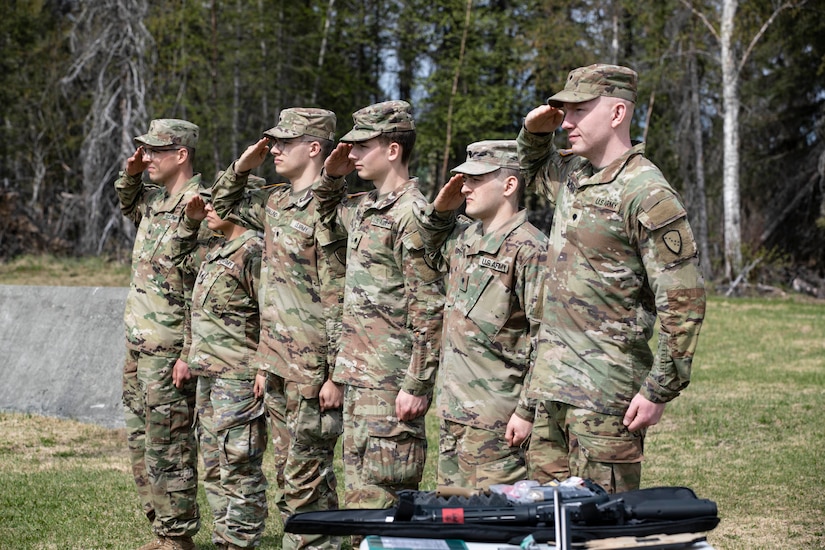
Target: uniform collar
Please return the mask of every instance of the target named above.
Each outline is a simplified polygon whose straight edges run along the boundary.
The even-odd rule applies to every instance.
[[[497,254],[504,242],[511,233],[527,221],[527,209],[521,209],[517,214],[513,216],[501,226],[494,231],[482,235],[482,226],[481,221],[477,221],[470,226],[464,231],[467,238],[469,252],[475,254],[480,253]]]

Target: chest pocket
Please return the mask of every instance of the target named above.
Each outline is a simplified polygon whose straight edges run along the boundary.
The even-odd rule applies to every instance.
[[[178,220],[178,216],[174,213],[169,212],[145,216],[142,220],[138,234],[143,236],[140,245],[137,249],[138,257],[140,261],[150,262],[160,267],[165,273],[174,266],[168,254],[164,254],[168,247],[167,246],[174,232],[170,230]]]
[[[335,278],[339,278],[344,277],[346,270],[347,238],[346,235],[338,235],[334,234],[327,229],[318,229],[316,235],[317,241],[324,259],[328,266],[330,275]]]
[[[238,279],[221,269],[211,269],[209,270],[200,270],[198,277],[198,281],[196,287],[196,293],[193,297],[193,303],[204,310],[213,312],[218,316],[222,315],[227,305],[232,298],[239,285]]]
[[[488,267],[477,267],[469,274],[465,274],[467,286],[463,293],[462,305],[458,306],[463,308],[466,316],[476,324],[481,331],[491,339],[495,338],[503,327],[508,322],[512,292],[502,279],[502,275],[507,275]],[[512,265],[507,267],[512,270]]]

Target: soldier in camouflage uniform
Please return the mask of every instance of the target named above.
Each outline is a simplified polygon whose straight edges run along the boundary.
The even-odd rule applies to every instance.
[[[530,395],[540,400],[527,457],[533,478],[543,481],[574,475],[592,479],[611,491],[625,491],[639,487],[645,430],[659,421],[666,405],[689,384],[691,365],[705,311],[705,294],[694,240],[683,203],[656,166],[644,157],[644,145],[630,142],[630,123],[636,99],[637,74],[629,68],[610,65],[594,65],[572,70],[562,91],[528,114],[518,138],[520,160],[528,181],[556,207],[549,240],[544,308],[538,353],[529,385]],[[560,151],[553,146],[553,133],[560,124],[568,133],[571,149]],[[659,322],[658,347],[654,357],[648,346],[658,314]]]
[[[396,502],[398,489],[416,489],[421,479],[426,455],[425,415],[431,398],[439,356],[443,299],[443,274],[427,264],[422,240],[414,220],[413,208],[427,206],[416,182],[409,175],[409,162],[416,136],[410,105],[403,101],[390,101],[365,107],[353,114],[354,125],[326,161],[323,185],[314,190],[321,201],[322,214],[331,229],[343,228],[348,234],[347,260],[342,336],[332,380],[345,384],[343,457],[345,481],[345,501],[348,508],[385,508]],[[372,181],[375,190],[340,201],[339,196],[345,184],[343,177],[355,168],[362,179]]]
[[[467,149],[467,161],[452,170],[456,173],[442,189],[432,204],[416,217],[428,254],[448,270],[441,361],[437,385],[437,412],[441,422],[438,483],[485,490],[492,484],[512,484],[527,477],[523,445],[530,433],[536,404],[527,398],[524,381],[533,357],[541,317],[539,299],[546,254],[546,237],[527,220],[527,211],[518,209],[525,182],[520,172],[515,140],[490,140],[471,144]],[[471,221],[454,213],[463,204]]]
[[[210,204],[200,197],[193,197],[186,206],[184,223],[177,226],[181,240],[196,241],[202,221],[206,218],[208,228],[224,235],[211,246],[199,248],[183,260],[200,266],[192,296],[191,317],[191,339],[189,361],[191,372],[198,376],[197,405],[199,443],[205,468],[204,482],[207,498],[214,517],[213,542],[221,549],[253,548],[259,546],[267,515],[266,480],[262,466],[267,439],[264,403],[261,395],[256,395],[254,389],[256,371],[252,363],[258,344],[260,329],[258,295],[263,240],[256,232],[220,218]]]
[[[213,203],[219,215],[233,214],[245,225],[265,233],[265,253],[262,267],[260,299],[262,332],[254,363],[258,370],[256,387],[265,394],[276,458],[276,467],[281,494],[278,504],[283,520],[294,513],[338,508],[337,483],[333,467],[334,449],[342,428],[342,390],[329,379],[339,336],[343,290],[346,235],[329,229],[321,224],[312,189],[319,184],[324,160],[333,148],[336,117],[331,111],[313,108],[290,108],[282,111],[277,126],[265,132],[263,138],[251,146],[227,169],[214,186]],[[272,152],[277,173],[291,182],[245,193],[250,171],[262,164],[268,149]],[[340,537],[284,533],[283,550],[308,548],[340,548]]]
[[[199,128],[190,122],[174,119],[158,119],[151,122],[148,133],[135,138],[138,148],[115,183],[123,214],[136,224],[137,230],[132,259],[132,277],[124,315],[127,344],[127,354],[123,379],[123,398],[132,468],[142,506],[157,536],[141,550],[195,548],[191,537],[199,530],[200,519],[197,501],[197,453],[194,430],[195,380],[191,378],[187,363],[188,351],[184,344],[189,304],[195,274],[177,266],[180,251],[175,229],[183,220],[184,205],[199,191],[200,175],[194,174],[192,164]],[[140,177],[145,170],[155,186],[145,184]]]

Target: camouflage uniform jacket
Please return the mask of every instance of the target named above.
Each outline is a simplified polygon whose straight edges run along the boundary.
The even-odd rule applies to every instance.
[[[322,185],[314,190],[321,202],[322,216],[329,228],[343,227],[348,233],[348,245],[342,335],[333,377],[334,381],[354,386],[387,390],[402,390],[413,395],[431,395],[437,370],[440,347],[443,303],[443,274],[427,265],[423,244],[414,219],[413,206],[423,208],[426,204],[417,186],[417,180],[411,179],[396,191],[379,197],[376,190],[347,198],[343,203],[336,198],[345,184],[343,178],[333,179],[325,175]]]
[[[258,285],[260,276],[263,241],[255,231],[247,230],[240,236],[230,241],[225,241],[208,252],[200,266],[192,295],[191,318],[191,344],[189,358],[189,366],[194,375],[250,380],[254,378],[257,369],[253,365],[252,360],[257,349],[260,330],[258,302]],[[185,231],[185,224],[180,224],[179,232]]]
[[[264,232],[264,258],[261,268],[261,285],[259,297],[262,330],[256,360],[257,367],[303,385],[311,398],[316,397],[334,362],[340,331],[341,304],[343,300],[344,265],[346,235],[329,230],[320,223],[317,204],[311,189],[294,195],[289,185],[246,191],[249,173],[237,174],[232,164],[213,186],[212,203],[218,214],[224,217],[231,212],[244,225]],[[338,196],[338,201],[343,195],[343,189]]]
[[[549,241],[543,318],[536,361],[529,386],[530,395],[545,399],[551,399],[606,414],[623,415],[636,392],[656,403],[671,401],[689,384],[692,361],[705,311],[705,292],[698,264],[697,250],[682,202],[657,167],[644,157],[644,145],[636,145],[605,168],[597,171],[587,160],[579,156],[557,152],[552,143],[552,135],[533,135],[522,128],[518,137],[519,159],[529,182],[554,205],[555,211]],[[649,346],[657,314],[660,321],[658,347],[654,359]]]
[[[532,422],[536,403],[527,398],[524,382],[533,358],[541,319],[540,294],[546,260],[547,237],[528,222],[525,209],[494,231],[484,235],[481,222],[436,213],[431,204],[417,218],[428,255],[449,269],[446,287],[441,365],[437,383],[438,416],[454,422],[488,430],[504,432],[513,412]]]
[[[183,219],[183,210],[189,199],[198,193],[200,174],[196,175],[177,193],[170,196],[165,188],[143,184],[141,175],[131,176],[122,171],[115,184],[123,215],[133,221],[138,228],[133,249],[130,289],[127,297],[124,318],[128,349],[147,354],[187,358],[189,349],[184,349],[185,334],[188,330],[189,316],[188,306],[196,272],[178,267],[181,251],[176,229]]]

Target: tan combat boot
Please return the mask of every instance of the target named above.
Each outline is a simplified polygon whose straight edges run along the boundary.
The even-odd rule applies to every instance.
[[[156,537],[156,538],[138,548],[138,550],[157,550],[161,547],[162,541],[162,537]]]

